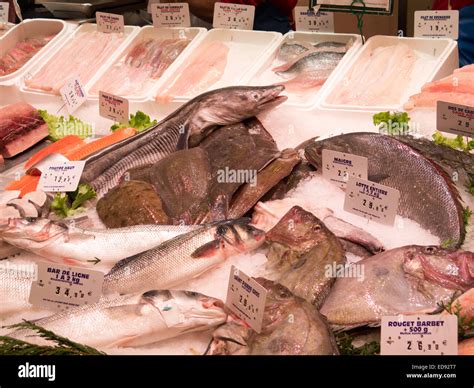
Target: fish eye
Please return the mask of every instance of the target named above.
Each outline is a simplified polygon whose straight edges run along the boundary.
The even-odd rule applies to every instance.
[[[317,224],[312,227],[313,231],[319,231],[321,230],[321,226]]]
[[[259,99],[259,95],[257,94],[253,94],[253,98],[256,100],[258,100]]]
[[[223,225],[219,225],[221,226],[218,226],[216,230],[216,234],[220,236],[225,235],[227,231],[227,227]]]
[[[436,247],[432,246],[429,246],[425,248],[425,253],[430,254],[434,254],[436,251]]]

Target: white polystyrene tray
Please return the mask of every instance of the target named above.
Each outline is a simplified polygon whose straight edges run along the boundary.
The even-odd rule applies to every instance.
[[[458,67],[457,60],[457,43],[450,39],[409,38],[403,37],[382,36],[378,35],[370,38],[363,47],[351,60],[343,71],[342,71],[325,86],[320,99],[320,108],[333,110],[356,111],[366,111],[375,112],[392,110],[400,110],[411,95],[418,93],[423,85],[427,82],[437,79],[450,74]],[[328,97],[339,87],[346,77],[346,76],[358,60],[368,50],[376,49],[374,48],[399,44],[399,42],[403,42],[413,49],[423,60],[417,61],[410,80],[407,80],[406,91],[398,103],[391,105],[381,105],[365,106],[357,105],[357,101],[350,105],[340,105],[327,102]]]
[[[132,101],[146,101],[153,97],[157,89],[162,84],[162,80],[167,78],[167,75],[173,72],[176,63],[180,61],[180,58],[185,57],[202,40],[207,30],[203,28],[192,27],[188,28],[179,27],[169,28],[156,28],[152,26],[146,26],[141,28],[131,41],[116,55],[110,58],[102,68],[90,81],[86,86],[88,99],[93,100],[98,100],[98,94],[92,94],[90,91],[96,83],[106,72],[111,71],[112,66],[122,59],[126,55],[132,47],[140,41],[149,38],[173,39],[186,38],[192,40],[189,44],[172,64],[168,68],[159,79],[153,82],[149,89],[143,91],[139,96],[120,96]]]
[[[283,64],[275,59],[282,44],[289,41],[295,41],[313,44],[328,41],[347,43],[353,39],[353,44],[341,60],[336,68],[325,83],[326,84],[336,77],[347,65],[350,61],[357,53],[363,44],[360,35],[354,34],[321,33],[311,32],[295,32],[291,31],[284,35],[283,39],[277,47],[273,50],[272,54],[262,65],[250,83],[253,85],[268,85],[288,81],[275,74],[272,70],[274,67]],[[322,93],[324,84],[319,91],[313,92],[309,91],[301,95],[289,93],[283,93],[289,97],[285,105],[293,106],[303,109],[308,109],[316,105]]]
[[[97,30],[97,24],[85,23],[80,26],[71,34],[58,45],[39,61],[34,64],[31,69],[30,72],[31,77],[35,76],[43,67],[47,65],[50,59],[64,48],[65,45],[75,38],[77,34],[84,31],[88,32]],[[139,27],[133,26],[125,26],[125,35],[126,37],[116,52],[121,53],[126,46],[134,37],[138,33]],[[33,89],[26,86],[23,79],[21,83],[20,92],[28,94],[49,95],[53,95],[55,94],[42,90]],[[100,72],[105,64],[97,71]],[[75,75],[72,73],[71,77]]]
[[[16,25],[3,35],[0,39],[0,57],[12,49],[17,43],[23,40],[40,36],[46,36],[56,34],[56,36],[41,49],[28,61],[18,70],[10,74],[4,76],[0,76],[0,85],[9,86],[15,84],[19,78],[37,63],[41,61],[50,52],[66,38],[70,31],[66,23],[62,20],[50,19],[28,19],[21,23]]]
[[[169,86],[184,69],[188,64],[187,59],[205,44],[216,41],[221,41],[229,46],[229,51],[227,65],[224,73],[220,80],[210,87],[208,90],[218,89],[224,87],[242,85],[248,85],[263,63],[265,63],[279,45],[283,34],[275,32],[227,29],[214,29],[207,32],[201,42],[188,52],[186,56],[181,56],[179,60],[175,61],[172,72],[170,71],[167,77],[163,77],[160,81],[160,86]],[[188,101],[195,96],[175,96],[169,102],[184,102]],[[159,86],[151,98],[153,99],[163,89]]]

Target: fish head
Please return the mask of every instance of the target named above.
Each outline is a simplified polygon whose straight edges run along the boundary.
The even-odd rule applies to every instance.
[[[54,222],[46,218],[16,218],[14,219],[9,219],[7,225],[0,225],[0,237],[8,239],[23,239],[35,242],[44,242],[67,232],[68,228],[66,225],[60,222]]]
[[[322,167],[322,157],[323,145],[315,141],[311,144],[308,145],[304,148],[305,156],[308,162],[316,168],[316,170],[321,171]]]
[[[264,278],[259,277],[254,279],[267,290],[267,294],[265,307],[264,324],[265,331],[272,331],[275,326],[288,318],[286,312],[287,306],[295,301],[295,297],[289,289],[278,283]]]
[[[213,355],[243,355],[248,354],[249,350],[250,350],[247,344],[252,331],[243,321],[229,317],[229,322],[215,330],[213,334],[213,339],[206,354]]]
[[[264,243],[265,239],[265,232],[250,225],[248,219],[238,219],[240,220],[224,221],[218,225],[215,230],[215,239],[223,242],[224,249],[228,256],[234,254],[248,252],[256,249]]]

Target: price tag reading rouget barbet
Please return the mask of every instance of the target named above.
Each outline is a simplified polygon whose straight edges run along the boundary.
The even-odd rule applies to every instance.
[[[400,192],[395,189],[366,180],[355,178],[349,178],[346,189],[344,208],[345,211],[349,212],[379,223],[392,226],[394,223],[397,212],[400,196]]]
[[[104,117],[117,122],[122,123],[127,122],[129,118],[129,103],[128,99],[101,91],[99,93],[99,112],[100,116]]]
[[[399,316],[388,316],[382,317],[381,330],[381,355],[458,355],[458,321],[456,315],[413,315],[405,316],[401,315]]]
[[[30,293],[29,302],[33,305],[41,308],[63,310],[87,304],[91,304],[96,302],[100,299],[104,277],[104,273],[80,267],[75,267],[43,262],[39,262],[37,281],[33,282]]]
[[[9,10],[9,3],[7,2],[0,2],[0,23],[4,23],[8,22]]]
[[[234,266],[232,266],[230,276],[226,301],[226,306],[236,315],[250,326],[254,330],[258,333],[261,332],[267,294],[267,290],[253,279],[245,274]]]
[[[437,101],[437,129],[440,131],[468,137],[474,137],[474,107],[456,104],[441,101]],[[455,76],[452,82],[456,82]]]
[[[253,29],[255,12],[255,6],[236,4],[232,4],[216,2],[214,7],[213,28],[219,28],[234,29],[251,30]]]
[[[414,37],[433,38],[437,39],[442,38],[458,39],[459,33],[459,11],[455,10],[449,10],[443,11],[416,11],[414,19]]]
[[[306,6],[296,6],[295,9],[295,24],[297,32],[298,31],[325,32],[334,32],[334,14],[331,12],[323,12],[318,10],[319,6],[311,10]]]
[[[99,32],[108,33],[124,33],[125,29],[124,22],[124,17],[125,16],[111,13],[98,12],[96,13],[97,29]]]
[[[189,6],[187,3],[163,3],[159,4],[151,4],[151,11],[153,22],[153,26],[158,28],[161,27],[190,27],[191,25]]]
[[[39,183],[38,189],[47,192],[74,192],[77,188],[85,165],[85,161],[65,161],[53,163],[54,162],[43,168]]]
[[[60,90],[60,93],[65,104],[67,110],[69,114],[73,114],[86,100],[86,95],[83,87],[78,77],[70,79]]]
[[[368,159],[365,157],[324,149],[322,151],[322,173],[324,178],[336,184],[341,188],[346,188],[349,177],[354,177],[366,180],[368,175]]]

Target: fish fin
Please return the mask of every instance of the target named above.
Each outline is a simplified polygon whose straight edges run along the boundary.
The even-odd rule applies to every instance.
[[[221,248],[222,244],[222,240],[220,239],[216,239],[205,244],[195,250],[191,255],[192,258],[197,259],[207,258],[212,257],[215,253],[215,252]]]
[[[189,127],[188,123],[187,122],[180,129],[180,135],[177,143],[176,150],[183,150],[188,148]]]

